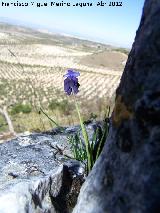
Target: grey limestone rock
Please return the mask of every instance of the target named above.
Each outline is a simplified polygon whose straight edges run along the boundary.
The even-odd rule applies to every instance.
[[[112,114],[110,131],[104,148],[98,160],[81,189],[77,204],[73,211],[75,213],[160,213],[160,0],[146,0],[145,3],[142,17],[138,31],[137,31],[135,40],[122,76],[120,84],[116,92],[116,98],[114,110]]]
[[[57,134],[53,135],[45,134],[33,134],[26,136],[21,136],[7,142],[0,144],[0,151],[1,155],[0,160],[0,213],[47,213],[62,212],[66,213],[71,212],[74,205],[75,205],[80,188],[83,182],[84,168],[78,161],[66,159],[63,154],[71,155],[70,147],[67,142],[67,134]],[[64,149],[63,153],[57,152],[60,150]]]

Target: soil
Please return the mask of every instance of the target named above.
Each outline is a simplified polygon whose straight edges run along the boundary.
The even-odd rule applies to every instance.
[[[119,70],[123,70],[125,63],[123,63],[127,60],[127,56],[126,54],[114,51],[105,51],[103,52],[95,53],[91,55],[83,56],[79,62],[81,64],[94,67],[106,67],[112,70],[119,71]]]

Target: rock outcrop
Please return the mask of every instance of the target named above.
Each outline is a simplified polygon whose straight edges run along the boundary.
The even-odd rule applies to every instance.
[[[25,134],[21,134],[14,139],[4,142],[0,144],[0,154],[1,152],[0,162],[0,213],[55,213],[71,213],[77,201],[77,199],[81,186],[85,179],[85,164],[77,161],[73,159],[72,148],[71,144],[68,141],[68,136],[79,134],[82,138],[82,134],[80,126],[72,126],[64,128],[56,128],[50,131],[42,133]],[[93,134],[102,124],[102,122],[91,122],[87,124],[87,130],[90,140],[93,136]]]
[[[0,160],[0,213],[33,213],[49,213],[59,212],[66,213],[71,212],[76,203],[77,197],[84,179],[84,166],[77,161],[65,157],[64,155],[72,156],[69,144],[67,142],[67,137],[69,132],[75,133],[76,127],[71,129],[66,129],[64,133],[51,132],[46,134],[37,134],[37,133],[26,136],[20,136],[7,142],[0,144],[0,151],[1,155]]]
[[[77,204],[73,212],[78,213],[156,213],[160,212],[160,124],[160,0],[146,0],[145,3],[142,17],[139,28],[136,34],[136,38],[131,51],[118,88],[116,94],[116,98],[115,107],[112,115],[110,132],[102,153],[81,189]]]

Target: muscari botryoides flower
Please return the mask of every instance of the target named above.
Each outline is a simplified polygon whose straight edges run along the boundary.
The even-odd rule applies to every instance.
[[[80,85],[80,83],[79,85],[78,78],[76,77],[80,76],[80,73],[75,71],[71,69],[68,69],[70,70],[66,70],[68,71],[67,74],[64,75],[65,80],[64,81],[64,89],[67,94],[67,95],[76,94],[80,91],[78,89]]]

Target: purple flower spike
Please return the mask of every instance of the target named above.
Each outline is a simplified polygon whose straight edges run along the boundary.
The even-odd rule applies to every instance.
[[[75,72],[74,70],[69,69],[67,74],[64,75],[64,77],[69,78],[71,79],[75,77],[75,78],[81,75],[80,74],[79,72]]]
[[[68,73],[63,76],[65,77],[64,84],[64,88],[65,92],[69,95],[73,94],[72,93],[76,94],[80,91],[78,89],[80,85],[78,82],[78,78],[76,77],[80,76],[80,73],[78,72],[76,72],[72,70],[68,70]]]

